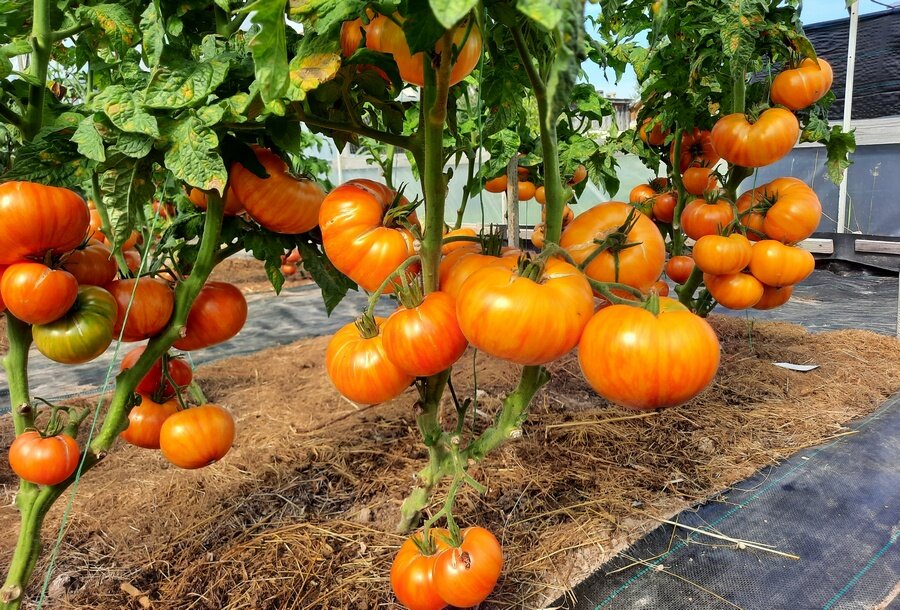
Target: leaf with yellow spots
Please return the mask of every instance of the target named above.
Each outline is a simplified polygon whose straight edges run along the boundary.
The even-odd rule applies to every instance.
[[[224,80],[229,70],[229,61],[218,58],[199,62],[189,61],[182,61],[159,67],[154,70],[146,90],[144,103],[146,107],[163,109],[191,107],[205,104],[208,98]]]
[[[134,45],[140,39],[140,34],[132,16],[124,5],[120,3],[109,3],[90,6],[83,6],[78,9],[79,19],[91,21],[98,28],[86,31],[86,36],[96,39],[92,42],[98,45],[105,42],[109,49],[120,55],[124,54],[126,50]]]
[[[334,78],[341,66],[341,56],[336,53],[319,53],[311,55],[294,57],[290,65],[290,82],[289,93],[293,99],[303,99],[308,91],[313,90],[323,83]]]

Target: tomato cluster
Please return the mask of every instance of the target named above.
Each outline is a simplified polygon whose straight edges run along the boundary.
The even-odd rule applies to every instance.
[[[441,610],[449,605],[461,608],[473,607],[484,601],[494,589],[502,571],[503,557],[501,545],[490,531],[480,527],[471,527],[461,531],[456,541],[447,529],[429,529],[427,535],[419,532],[405,541],[394,558],[391,570],[391,584],[398,600],[410,610]]]

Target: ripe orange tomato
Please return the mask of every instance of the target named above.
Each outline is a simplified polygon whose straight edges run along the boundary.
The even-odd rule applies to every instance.
[[[443,243],[441,250],[442,254],[446,255],[453,251],[477,243],[472,241],[454,241],[456,242]],[[477,233],[474,229],[464,227],[459,229],[451,230],[444,234],[444,238],[461,237],[477,237]]]
[[[660,300],[660,312],[657,316],[644,308],[627,305],[612,305],[597,312],[588,324],[579,343],[578,356],[582,371],[589,384],[602,396],[613,403],[633,409],[647,410],[678,405],[688,401],[705,389],[715,376],[720,358],[719,342],[713,330],[706,321],[695,315],[673,300],[664,297]]]
[[[297,265],[292,263],[283,263],[280,268],[282,275],[286,277],[290,277],[296,274],[298,270]]]
[[[505,174],[486,181],[485,186],[485,190],[492,193],[502,193],[506,192],[508,185],[508,178]]]
[[[761,239],[763,235],[769,238],[786,243],[796,243],[809,237],[817,228],[821,219],[822,209],[820,202],[815,192],[801,180],[790,177],[783,177],[746,192],[736,202],[742,224],[752,229],[751,238]]]
[[[750,265],[750,270],[753,275],[764,284],[773,287],[779,287],[797,284],[809,276],[815,268],[815,260],[811,253],[798,247],[788,246],[773,240],[763,240],[754,244]]]
[[[634,219],[634,225],[625,237],[620,234],[620,228],[626,223],[633,208],[623,202],[607,202],[596,206],[580,214],[563,232],[560,244],[579,265],[597,249],[596,241],[618,234],[626,244],[639,244],[619,250],[616,257],[611,249],[606,250],[594,258],[585,269],[585,273],[591,278],[601,282],[620,282],[646,292],[662,273],[666,253],[663,238],[657,226],[646,216],[639,214]]]
[[[23,262],[10,265],[3,274],[0,284],[0,294],[8,310],[18,319],[29,324],[39,325],[51,323],[65,315],[76,301],[78,290],[78,283],[74,276],[65,271],[51,269],[43,264],[31,262]]]
[[[6,307],[2,297],[2,290],[0,290],[0,313],[3,313],[6,309]],[[2,279],[3,275],[8,267],[8,266],[4,265],[0,265],[0,285],[2,285]]]
[[[686,204],[682,211],[681,220],[681,226],[685,234],[693,239],[698,240],[705,235],[717,235],[734,220],[734,213],[732,205],[725,199],[717,199],[712,204],[703,199],[696,199]]]
[[[679,166],[682,174],[690,167],[694,165],[712,167],[719,161],[720,156],[713,147],[710,132],[694,128],[693,130],[683,132]],[[670,158],[674,166],[675,160],[675,141],[670,146]]]
[[[753,306],[754,309],[761,310],[767,310],[779,307],[787,302],[793,294],[794,286],[775,287],[764,285],[764,290],[762,298]]]
[[[704,282],[709,292],[716,301],[728,308],[734,310],[740,310],[752,307],[758,303],[763,296],[764,288],[762,283],[750,274],[737,272],[730,274],[720,275],[704,274]]]
[[[678,255],[670,258],[665,267],[666,275],[677,284],[684,284],[691,274],[695,266],[695,260],[690,256]]]
[[[137,385],[135,389],[137,393],[152,397],[160,391],[163,399],[168,399],[175,396],[176,390],[172,382],[180,388],[185,388],[192,382],[193,376],[191,366],[181,358],[169,357],[167,367],[171,382],[163,372],[162,363],[162,358],[158,359],[151,367],[148,372]],[[145,346],[140,346],[129,351],[123,358],[119,370],[124,371],[133,367],[145,350]]]
[[[265,169],[269,177],[264,179],[258,177],[239,163],[233,163],[230,172],[230,182],[238,199],[252,218],[265,228],[277,233],[296,234],[307,232],[317,225],[319,218],[319,211],[325,195],[321,187],[313,181],[293,176],[284,160],[271,151],[260,147],[254,147],[254,151],[259,161]]]
[[[365,179],[356,179],[348,182],[331,191],[323,202],[320,212],[320,223],[324,250],[335,267],[368,291],[375,291],[394,270],[415,252],[413,235],[409,230],[393,223],[385,226],[385,216],[397,196],[394,191],[379,183]],[[415,216],[409,216],[410,222],[415,223]]]
[[[515,259],[522,253],[518,250],[510,249],[501,253],[500,257],[483,254],[478,247],[470,249],[459,250],[446,257],[441,263],[439,271],[439,283],[441,291],[445,292],[455,299],[458,299],[460,289],[466,280],[475,272],[486,266],[497,264],[515,265]],[[506,262],[502,259],[512,259]]]
[[[0,264],[9,264],[31,256],[42,257],[48,250],[60,255],[81,245],[90,223],[90,214],[86,203],[78,194],[70,190],[28,182],[11,181],[0,184]]]
[[[182,337],[173,343],[174,347],[181,350],[190,351],[212,346],[226,341],[234,337],[243,327],[247,319],[248,309],[246,300],[239,288],[226,282],[209,281],[203,286],[192,305],[184,328]]]
[[[665,297],[669,295],[670,290],[669,286],[664,280],[659,280],[653,284],[650,289],[650,294],[654,293],[661,297]]]
[[[546,201],[545,186],[540,186],[536,188],[534,196],[535,200],[541,205],[545,205]]]
[[[516,169],[518,178],[521,181],[527,180],[530,174],[530,169],[526,167],[519,166],[518,165]]]
[[[449,605],[464,608],[476,606],[485,600],[494,589],[501,573],[503,564],[503,557],[501,545],[490,531],[480,527],[469,527],[460,532],[462,541],[459,547],[451,547],[439,553],[433,567],[433,581],[436,592]]]
[[[235,423],[230,413],[221,406],[213,404],[206,404],[180,411],[165,418],[160,431],[160,448],[163,455],[171,464],[186,469],[198,469],[212,464],[222,459],[228,452],[232,446],[235,434]]]
[[[518,181],[518,196],[520,201],[527,201],[533,198],[535,194],[536,190],[534,183],[527,181]]]
[[[244,205],[235,193],[233,186],[229,186],[226,191],[224,205],[224,216],[236,216],[244,211]],[[187,198],[197,207],[203,210],[207,210],[207,195],[202,191],[192,187]]]
[[[462,356],[468,344],[459,327],[456,316],[456,304],[454,298],[445,293],[438,291],[426,295],[420,304],[414,307],[400,306],[385,322],[382,329],[382,339],[384,351],[390,361],[406,374],[415,377],[426,377],[448,369]]]
[[[90,240],[86,245],[70,252],[61,263],[61,268],[73,275],[80,285],[104,286],[115,279],[118,269],[117,264],[108,246],[97,240]]]
[[[545,242],[545,224],[537,224],[533,229],[531,237],[531,241],[534,246],[539,249],[543,249]]]
[[[367,32],[366,47],[376,51],[391,54],[398,66],[401,78],[406,82],[420,87],[424,86],[424,67],[425,53],[421,52],[411,55],[403,28],[384,15],[378,15],[370,24]],[[456,59],[451,69],[450,86],[455,85],[467,77],[477,65],[481,57],[482,45],[482,37],[479,27],[475,24],[469,29],[466,23],[460,23],[453,32],[452,45],[459,52],[454,54]],[[435,52],[439,56],[443,48],[440,40],[435,47]],[[402,21],[402,17],[395,15],[397,19]]]
[[[806,108],[822,98],[832,86],[833,76],[833,70],[829,63],[820,57],[815,60],[805,58],[797,68],[784,70],[776,76],[771,85],[771,98],[773,103],[782,105],[794,111]]]
[[[683,173],[682,178],[684,188],[688,193],[699,197],[708,191],[714,190],[719,186],[716,177],[712,173],[712,167],[695,166],[687,168]]]
[[[572,177],[566,182],[570,186],[574,186],[584,181],[587,177],[587,170],[585,166],[581,164],[579,164],[574,171]]]
[[[655,123],[649,133],[647,131],[648,125],[654,119],[648,118],[643,121],[639,130],[639,136],[642,141],[651,145],[652,146],[660,146],[664,144],[665,140],[669,133],[668,130],[663,129],[660,123]]]
[[[578,269],[561,260],[548,259],[539,277],[532,279],[519,275],[514,258],[500,258],[501,263],[486,266],[472,274],[461,286],[457,300],[457,313],[460,329],[472,345],[495,357],[525,365],[546,364],[569,352],[577,343],[583,328],[593,312],[593,297],[590,285]],[[544,329],[539,334],[534,329]]]
[[[698,239],[693,248],[693,258],[699,268],[705,273],[716,275],[726,275],[738,273],[747,267],[750,261],[752,253],[752,246],[748,239],[738,232],[729,236],[707,235]]]
[[[139,405],[133,407],[129,413],[127,428],[119,435],[128,443],[145,449],[159,449],[161,430],[164,423],[168,418],[178,412],[178,400],[171,399],[162,403],[155,402],[143,393],[140,397],[141,401]]]
[[[155,336],[168,324],[174,309],[174,294],[171,288],[163,281],[147,277],[143,277],[138,280],[132,279],[117,280],[110,283],[106,288],[116,300],[118,305],[118,314],[114,332],[117,337],[124,326],[123,342],[140,341]],[[127,322],[125,319],[126,311],[128,312]],[[132,291],[135,296],[132,303]],[[132,308],[128,311],[129,302]]]
[[[352,56],[359,48],[363,39],[363,34],[365,27],[361,18],[356,19],[343,22],[340,33],[340,41],[343,57],[348,58]]]
[[[771,108],[764,111],[755,122],[751,123],[745,114],[741,113],[730,114],[719,119],[713,128],[711,134],[712,144],[717,154],[732,164],[747,167],[761,167],[774,163],[789,153],[797,142],[800,134],[799,121],[793,113],[782,108]]]
[[[444,541],[450,537],[449,531],[433,527],[429,532],[430,539],[435,548],[435,553],[425,556],[416,544],[416,540],[421,542],[424,538],[421,531],[404,541],[393,561],[390,574],[391,586],[399,602],[409,610],[441,610],[447,606],[447,602],[438,594],[433,581],[433,571],[438,554],[448,547]]]
[[[28,430],[17,436],[9,448],[9,462],[13,471],[22,479],[38,485],[55,485],[64,481],[74,473],[80,461],[80,450],[76,441],[70,436],[63,434],[44,438],[36,430]]]

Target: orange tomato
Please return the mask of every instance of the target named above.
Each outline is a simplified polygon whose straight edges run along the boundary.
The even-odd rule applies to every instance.
[[[140,395],[141,400],[139,405],[132,407],[128,417],[128,427],[119,435],[128,443],[142,448],[153,449],[159,449],[161,429],[165,421],[179,410],[177,400],[171,399],[162,403],[155,402],[146,395]]]
[[[663,129],[661,123],[654,123],[648,134],[647,130],[648,126],[653,119],[652,118],[648,118],[643,121],[639,130],[639,136],[642,141],[651,145],[652,146],[660,146],[664,144],[665,140],[669,133],[668,130]]]
[[[717,235],[734,220],[734,213],[732,205],[726,199],[718,199],[711,203],[703,199],[696,199],[688,203],[683,209],[680,220],[682,229],[687,236],[697,240],[706,235]]]
[[[426,377],[448,369],[462,356],[468,344],[459,327],[456,315],[456,304],[454,298],[443,292],[437,291],[426,295],[420,304],[414,307],[400,306],[385,322],[382,329],[382,340],[385,353],[390,361],[406,374],[415,377]]]
[[[718,275],[704,274],[704,282],[711,296],[724,306],[733,310],[740,310],[755,306],[763,296],[764,290],[763,284],[752,275],[745,273],[731,273],[733,274]]]
[[[695,166],[687,168],[683,173],[682,178],[684,189],[690,194],[697,196],[702,196],[705,192],[715,190],[718,186],[717,178],[712,173],[712,167]]]
[[[244,205],[235,193],[233,186],[229,186],[225,193],[224,212],[224,216],[236,216],[244,211]],[[202,191],[192,187],[187,197],[198,208],[205,210],[207,209],[207,195]]]
[[[235,434],[235,423],[230,413],[221,406],[213,404],[206,404],[180,411],[167,417],[162,424],[160,432],[160,448],[163,455],[171,464],[186,469],[198,469],[212,464],[222,459],[228,452],[232,446]]]
[[[240,289],[230,283],[210,281],[202,287],[190,309],[181,337],[172,344],[175,348],[187,351],[201,349],[224,342],[234,337],[244,326],[248,313],[247,302]]]
[[[460,532],[462,540],[459,547],[450,547],[438,554],[433,569],[433,581],[436,592],[447,603],[455,607],[466,608],[476,606],[484,601],[494,589],[501,573],[503,564],[503,557],[501,545],[490,531],[480,527],[469,527]]]
[[[806,108],[822,98],[832,86],[833,76],[833,70],[829,63],[821,58],[813,59],[805,58],[797,68],[784,70],[776,76],[771,85],[771,98],[773,103],[782,105],[794,111]]]
[[[502,193],[506,192],[508,185],[508,178],[505,174],[486,181],[485,186],[485,190],[492,193]]]
[[[794,286],[775,287],[764,285],[764,290],[762,298],[753,306],[754,309],[761,310],[767,310],[779,307],[787,302],[793,294]]]
[[[75,302],[78,294],[78,283],[74,276],[65,271],[51,269],[43,264],[31,262],[21,262],[9,266],[4,272],[0,281],[0,296],[11,314],[20,320],[29,324],[37,325],[48,324],[57,320],[66,314]]]
[[[114,332],[117,337],[125,326],[121,341],[128,342],[140,341],[154,336],[163,330],[171,318],[174,308],[174,294],[171,288],[163,281],[147,277],[143,277],[138,280],[133,279],[115,280],[105,287],[117,301],[118,314]],[[129,314],[126,320],[126,310]]]
[[[753,275],[764,284],[773,287],[778,287],[794,285],[802,281],[812,273],[815,267],[815,260],[811,253],[798,247],[788,246],[773,240],[763,240],[754,244],[750,265],[750,270]]]
[[[28,430],[17,436],[9,447],[9,462],[12,469],[21,479],[39,485],[51,486],[63,482],[75,472],[80,460],[80,450],[76,441],[70,436],[63,434],[43,438],[40,433],[34,430]]]
[[[726,275],[738,273],[747,267],[750,261],[752,253],[752,246],[748,239],[738,232],[729,236],[707,235],[700,238],[693,247],[693,258],[699,268],[705,273],[716,275]]]
[[[693,130],[684,132],[682,138],[682,145],[680,153],[679,166],[682,174],[690,167],[694,165],[712,167],[719,161],[720,156],[713,147],[710,132],[694,128]],[[670,158],[674,166],[675,160],[675,141],[670,144]]]
[[[442,244],[441,253],[445,255],[453,251],[477,243],[472,241],[455,241]],[[473,228],[462,228],[449,231],[444,235],[444,238],[461,237],[477,237],[477,233]]]
[[[118,267],[109,247],[98,240],[90,240],[87,244],[69,253],[61,263],[61,268],[73,275],[80,285],[104,286],[116,278]]]
[[[27,257],[43,257],[48,250],[60,255],[80,245],[88,229],[90,220],[89,210],[84,200],[76,193],[68,189],[27,182],[11,181],[0,184],[0,264],[11,264]]]
[[[801,180],[790,177],[783,177],[746,192],[736,202],[742,223],[751,230],[751,238],[761,239],[763,236],[786,243],[796,243],[809,237],[817,228],[821,219],[822,209],[820,202],[815,192]]]
[[[450,537],[449,530],[433,528],[429,531],[430,542],[435,547],[435,553],[429,555],[423,554],[415,542],[424,540],[424,536],[422,532],[413,535],[402,544],[392,563],[390,575],[391,586],[399,602],[409,610],[441,610],[448,605],[438,593],[433,582],[434,566],[439,553],[448,547],[444,541]]]
[[[746,115],[742,113],[729,114],[718,120],[711,133],[712,144],[717,154],[730,163],[745,167],[760,167],[772,164],[787,155],[797,142],[800,134],[799,121],[793,113],[782,108],[771,108],[764,111],[755,122],[751,123]]]
[[[536,190],[534,183],[527,181],[519,181],[518,184],[518,196],[520,201],[527,201],[533,198],[535,194]]]
[[[666,263],[665,270],[667,276],[677,284],[684,284],[690,276],[695,266],[695,260],[690,256],[678,255],[673,257]]]

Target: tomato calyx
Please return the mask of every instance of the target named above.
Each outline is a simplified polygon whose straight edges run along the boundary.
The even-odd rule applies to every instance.
[[[412,275],[407,272],[405,272],[400,275],[400,287],[396,288],[395,292],[401,305],[407,309],[414,309],[420,306],[424,300],[424,290],[418,277]]]
[[[50,416],[46,425],[42,431],[36,427],[32,427],[27,430],[37,432],[43,438],[51,438],[64,433],[74,438],[77,434],[78,427],[90,411],[87,407],[81,411],[69,406],[63,406],[54,404],[42,398],[35,396],[33,400],[45,404],[50,410]],[[26,405],[29,410],[36,411],[33,405]],[[66,418],[63,422],[62,414]],[[25,407],[23,407],[20,412],[24,411]]]
[[[372,315],[367,313],[356,319],[354,323],[361,337],[365,339],[371,339],[377,337],[380,331],[377,323]]]

